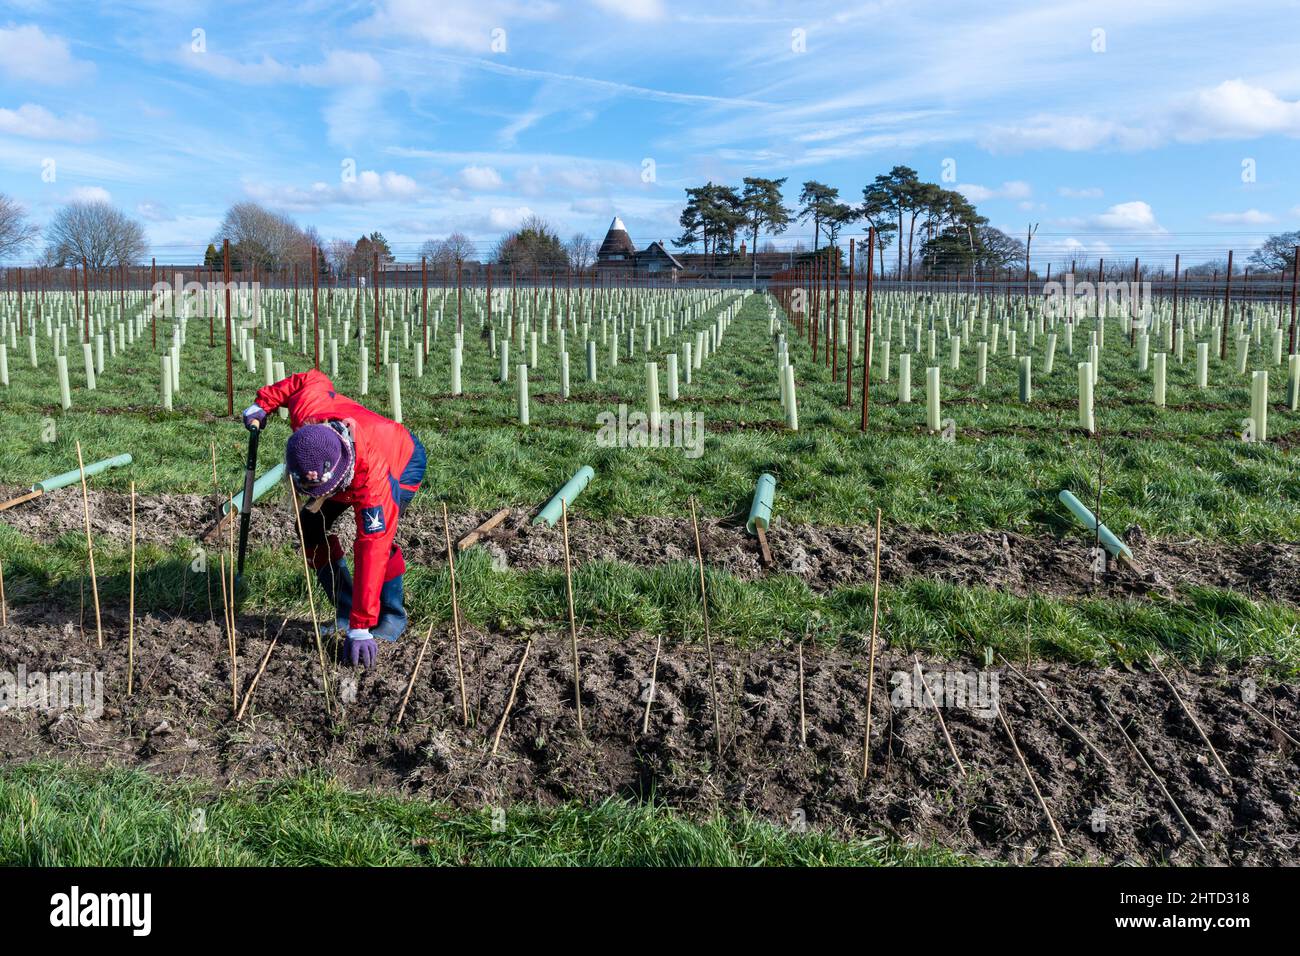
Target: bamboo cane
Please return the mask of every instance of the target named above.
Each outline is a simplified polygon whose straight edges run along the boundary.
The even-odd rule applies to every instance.
[[[939,721],[943,734],[960,773],[964,777],[966,772],[947,728],[940,709],[930,689],[927,681],[921,668],[918,655],[915,661],[915,671],[920,679],[926,695],[934,709]]]
[[[102,649],[103,645],[102,624],[92,541],[87,486],[81,447],[78,439],[76,446],[81,483],[83,494],[83,510],[87,543],[89,566],[95,610],[97,638],[98,647]]]
[[[1009,670],[1035,691],[1057,718],[1097,756],[1109,767],[1114,768],[1113,763],[1099,747],[1080,730],[1072,724],[1034,682],[1030,680],[1006,659],[1000,652],[999,657]]]
[[[689,498],[699,573],[703,622],[706,641],[706,649],[711,696],[712,700],[715,735],[715,754],[720,763],[722,754],[722,740],[720,726],[720,715],[716,684],[715,667],[708,614],[708,605],[701,542],[694,498]]]
[[[405,711],[425,655],[433,630],[433,622],[431,621],[425,638],[422,644],[409,680],[408,685],[394,723],[400,725],[403,719]]]
[[[1156,783],[1189,833],[1204,852],[1208,852],[1206,847],[1163,782],[1138,748],[1106,701],[1102,699],[1101,703],[1140,762]]]
[[[309,602],[309,606],[321,672],[324,700],[327,716],[333,717],[332,705],[323,642],[322,644],[315,608],[311,576],[305,547],[305,543],[297,492],[291,480],[289,484],[298,533],[305,580]]]
[[[1168,677],[1149,651],[1147,655],[1148,660],[1158,672],[1208,748],[1215,761],[1225,776],[1231,779],[1231,775],[1219,755],[1202,726],[1190,708],[1179,694]]]
[[[877,515],[875,541],[873,611],[871,642],[869,653],[869,667],[865,722],[862,779],[866,781],[869,771],[871,713],[874,682],[874,671],[878,630],[879,591],[880,585],[881,526],[882,516],[881,509],[877,508]]]
[[[997,707],[998,716],[1011,743],[1013,749],[1029,781],[1031,787],[1051,827],[1059,847],[1065,850],[1065,846],[1060,832],[1044,798],[1017,743],[1001,707]]]
[[[500,722],[496,731],[491,752],[493,756],[497,754],[501,737],[505,727],[511,709],[515,700],[518,686],[531,646],[531,638],[526,645],[519,664],[515,673],[509,697]]]
[[[240,706],[236,716],[237,722],[242,720],[253,696],[256,686],[267,666],[278,641],[279,636],[283,632],[288,620],[288,615],[283,620],[264,657],[245,695],[243,702]]]
[[[454,558],[450,538],[448,513],[445,502],[442,506],[444,522],[444,533],[449,573],[452,609],[453,629],[456,657],[458,682],[462,706],[462,725],[468,727],[470,722],[464,675],[462,652]]]
[[[574,689],[577,723],[580,734],[584,730],[582,712],[580,671],[573,592],[571,564],[567,523],[567,506],[565,499],[561,496],[561,511],[562,535],[564,551],[566,587],[571,643]]]
[[[127,697],[131,696],[133,692],[134,646],[135,573],[136,563],[136,502],[135,481],[130,483],[130,525],[131,529],[130,536],[129,606],[128,613],[128,670]]]

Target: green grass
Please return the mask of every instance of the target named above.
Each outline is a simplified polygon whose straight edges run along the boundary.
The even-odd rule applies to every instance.
[[[880,633],[894,646],[941,656],[982,656],[987,646],[1015,658],[1023,656],[1027,629],[1032,652],[1039,657],[1104,666],[1137,661],[1148,651],[1165,651],[1194,666],[1242,665],[1254,658],[1268,658],[1279,677],[1300,675],[1300,609],[1287,604],[1250,600],[1231,591],[1194,587],[1181,590],[1174,599],[1117,600],[1105,597],[1066,599],[1018,596],[1002,590],[916,578],[882,587]],[[819,594],[796,576],[775,574],[748,581],[717,569],[708,571],[709,617],[714,637],[741,647],[781,647],[808,636],[824,645],[860,649],[871,629],[872,591],[870,584],[847,585]],[[696,564],[687,561],[643,567],[619,562],[592,561],[574,571],[575,614],[584,633],[617,640],[648,633],[686,641],[703,640]],[[473,626],[509,633],[551,630],[568,616],[562,567],[496,571],[487,552],[475,548],[457,561],[458,599],[464,618]],[[34,543],[0,524],[0,547],[10,556],[4,569],[11,603],[57,603],[75,609],[83,598],[85,540],[72,533],[51,544]],[[146,544],[137,551],[137,610],[207,614],[209,585],[218,616],[221,608],[220,581],[190,570],[190,555],[180,544],[170,551]],[[304,620],[309,610],[299,554],[286,549],[256,551],[248,563],[243,613],[291,613]],[[450,587],[446,569],[410,566],[407,576],[407,603],[417,632],[430,620],[450,623]],[[101,601],[119,608],[126,607],[129,557],[124,542],[100,542],[96,555]]]
[[[782,422],[763,297],[753,296],[732,325],[721,349],[666,408],[703,411],[707,436],[704,456],[689,460],[680,450],[612,449],[595,446],[596,416],[622,403],[644,408],[643,354],[609,369],[606,348],[598,347],[598,383],[587,383],[579,338],[571,340],[572,398],[559,403],[556,337],[552,335],[530,380],[533,426],[515,425],[515,382],[496,383],[497,367],[467,307],[465,397],[450,398],[446,328],[432,349],[424,379],[415,380],[409,353],[402,354],[405,421],[426,442],[431,464],[416,510],[446,502],[455,509],[537,505],[582,463],[594,465],[598,476],[575,506],[584,516],[682,515],[692,494],[706,514],[729,515],[746,509],[756,475],[767,470],[778,476],[777,516],[795,522],[863,524],[881,507],[888,522],[936,530],[1060,530],[1068,521],[1054,498],[1063,487],[1093,500],[1100,449],[1105,446],[1105,520],[1118,531],[1137,523],[1150,534],[1246,540],[1300,540],[1300,472],[1285,449],[1239,441],[1236,434],[1249,407],[1246,383],[1229,364],[1211,360],[1211,389],[1194,389],[1194,363],[1169,362],[1169,409],[1156,409],[1124,336],[1111,325],[1096,401],[1101,440],[1074,431],[1077,362],[1088,327],[1077,330],[1074,358],[1059,347],[1053,375],[1035,374],[1035,401],[1026,407],[1016,400],[1015,362],[1004,349],[990,360],[989,385],[975,387],[975,349],[967,345],[961,370],[953,373],[942,356],[945,415],[957,421],[957,441],[945,444],[924,430],[924,356],[914,356],[914,404],[897,403],[897,371],[889,382],[875,376],[871,431],[858,431],[856,409],[843,407],[844,388],[798,339],[790,343],[799,382],[800,432],[768,427]],[[81,358],[73,352],[74,407],[60,412],[48,343],[40,336],[43,365],[32,371],[18,349],[0,423],[0,480],[23,484],[75,465],[74,438],[82,441],[88,461],[130,450],[137,463],[94,479],[97,486],[124,489],[133,478],[142,493],[212,490],[209,442],[217,443],[221,488],[234,492],[241,482],[246,435],[236,421],[225,420],[223,344],[209,349],[204,320],[193,319],[182,363],[185,386],[171,415],[157,410],[157,360],[143,343],[109,363],[95,393],[76,386]],[[338,387],[358,397],[355,345],[342,351]],[[1295,416],[1274,405],[1270,437],[1290,442],[1299,432]],[[246,406],[263,378],[236,367],[236,409]],[[261,451],[266,467],[281,454],[287,429],[274,422]],[[372,371],[369,403],[382,412],[388,409],[386,378]],[[1250,368],[1269,367],[1274,398],[1281,397],[1285,376],[1256,349]],[[276,342],[276,355],[293,371],[308,367],[310,359]],[[43,441],[45,419],[56,424],[57,441]],[[655,349],[662,387],[666,382],[662,349]],[[1045,336],[1032,351],[1041,361]]]
[[[92,771],[51,763],[0,768],[0,866],[350,866],[435,865],[518,866],[957,866],[980,862],[943,849],[917,847],[879,839],[845,841],[811,830],[800,834],[739,813],[694,820],[657,805],[610,801],[593,805],[513,806],[495,819],[492,808],[466,812],[442,804],[383,794],[353,792],[320,775],[215,791],[195,785],[162,782],[139,771]]]

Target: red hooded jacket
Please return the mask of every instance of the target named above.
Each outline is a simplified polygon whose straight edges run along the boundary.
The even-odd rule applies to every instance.
[[[256,403],[270,415],[283,406],[288,410],[291,429],[296,430],[304,425],[338,421],[348,424],[354,442],[355,464],[350,486],[329,499],[353,507],[356,520],[356,537],[354,545],[353,600],[349,628],[371,628],[378,622],[382,584],[405,570],[399,549],[392,548],[399,514],[396,498],[399,487],[399,478],[412,456],[415,444],[406,428],[337,393],[329,377],[317,370],[308,370],[258,390]],[[331,557],[323,548],[320,555],[309,556],[314,567],[324,566]]]

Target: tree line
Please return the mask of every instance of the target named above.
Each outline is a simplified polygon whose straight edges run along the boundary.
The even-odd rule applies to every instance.
[[[741,187],[713,183],[686,188],[686,200],[679,222],[684,232],[672,242],[680,249],[699,249],[712,258],[734,258],[740,255],[739,239],[747,239],[755,276],[760,235],[774,236],[783,233],[795,222],[812,225],[814,256],[823,246],[838,248],[842,231],[856,222],[874,227],[877,247],[875,251],[881,275],[886,275],[886,249],[896,246],[896,275],[904,278],[957,272],[986,271],[1025,261],[1024,243],[991,226],[962,193],[922,180],[914,169],[899,165],[863,186],[861,201],[854,203],[841,198],[839,188],[816,180],[803,182],[794,205],[787,205],[782,192],[789,178],[744,177]]]

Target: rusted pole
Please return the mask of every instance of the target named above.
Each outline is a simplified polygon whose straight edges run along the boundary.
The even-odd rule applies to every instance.
[[[1220,359],[1225,361],[1227,352],[1228,327],[1230,318],[1230,299],[1232,272],[1233,251],[1229,249],[1227,264],[1227,270],[1225,280],[1225,288],[1223,318],[1223,325],[1221,331],[1221,346]]]
[[[318,253],[317,248],[313,243],[311,256],[312,278],[313,333],[314,343],[314,367],[319,371],[320,363],[319,309],[318,304]],[[297,278],[295,265],[295,299],[297,296]]]
[[[849,246],[849,268],[846,327],[849,340],[846,344],[846,406],[851,408],[852,400],[852,374],[854,359],[852,352],[852,337],[854,328],[855,252],[855,239],[851,238]]]
[[[1295,354],[1296,348],[1297,313],[1297,279],[1300,275],[1300,245],[1296,245],[1293,251],[1293,278],[1291,296],[1291,316],[1289,342],[1289,354]]]
[[[1130,291],[1130,346],[1134,346],[1136,341],[1136,322],[1138,306],[1136,293],[1139,276],[1139,259],[1135,256],[1132,284]]]
[[[88,297],[89,291],[89,278],[87,264],[85,257],[82,258],[83,272],[83,301],[84,323],[84,343],[90,343],[90,336],[89,301]]]
[[[380,371],[381,361],[381,328],[379,294],[379,279],[378,256],[376,251],[372,256],[372,282],[374,338],[373,344],[375,367],[376,372]]]
[[[861,430],[866,431],[868,426],[870,377],[870,353],[873,317],[873,261],[875,246],[875,226],[869,228],[868,240],[867,281],[866,299],[864,309],[863,357],[864,362],[861,399]]]
[[[1175,259],[1175,263],[1172,293],[1173,300],[1172,309],[1172,326],[1175,332],[1178,328],[1178,283],[1180,271],[1180,254],[1176,254]]]
[[[227,416],[234,416],[232,348],[231,336],[232,332],[231,315],[231,277],[229,253],[229,239],[224,239],[223,245],[225,292],[225,336],[226,368]]]

